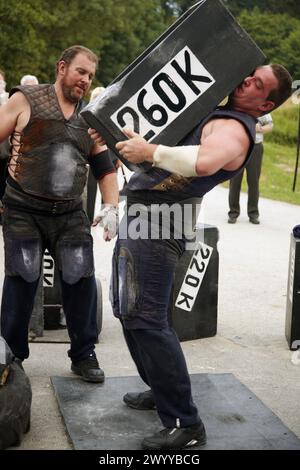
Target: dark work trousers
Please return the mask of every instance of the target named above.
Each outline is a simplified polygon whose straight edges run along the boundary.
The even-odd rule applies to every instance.
[[[200,420],[197,409],[192,398],[190,380],[184,356],[178,339],[176,334],[172,328],[156,329],[145,329],[129,330],[123,327],[124,336],[131,354],[142,380],[150,387],[153,392],[158,413],[162,422],[165,427],[185,427],[193,425],[201,421]]]
[[[95,314],[97,302],[97,294],[95,276],[80,279],[77,283],[71,285],[64,282],[61,278],[63,306],[68,330],[71,341],[71,347],[68,354],[72,361],[76,362],[86,358],[94,351],[94,345],[97,340],[97,330]],[[10,347],[14,355],[22,360],[26,359],[29,355],[28,340],[28,327],[33,307],[35,294],[39,281],[27,282],[20,276],[5,276],[3,288],[3,292],[1,310],[1,333],[4,338]]]
[[[263,153],[263,143],[259,143],[254,145],[253,153],[246,167],[245,167],[247,179],[248,191],[248,197],[247,212],[250,219],[255,219],[259,217],[258,203],[259,197],[259,180],[261,172]],[[240,214],[240,202],[239,204],[241,187],[244,172],[242,172],[230,180],[229,189],[229,209],[228,215],[232,218],[237,218]]]
[[[168,324],[168,308],[177,262],[184,249],[185,244],[183,240],[168,239],[130,238],[131,228],[135,226],[136,217],[124,217],[120,225],[119,238],[116,244],[113,259],[113,273],[112,277],[113,309],[115,316],[121,320],[125,337],[129,350],[141,377],[153,392],[158,412],[164,427],[186,427],[200,422],[198,412],[192,398],[190,379],[182,349],[176,334]]]
[[[86,215],[81,208],[81,201],[47,201],[30,196],[15,189],[8,184],[3,200],[4,204],[3,230],[5,257],[5,277],[2,296],[1,317],[1,333],[16,356],[23,360],[29,356],[28,341],[28,328],[41,269],[43,253],[47,247],[54,259],[61,279],[62,295],[62,301],[68,329],[71,341],[71,347],[68,353],[73,362],[77,362],[86,358],[93,352],[97,338],[96,314],[97,310],[97,292],[94,274],[93,249],[93,242],[90,232],[90,224]]]

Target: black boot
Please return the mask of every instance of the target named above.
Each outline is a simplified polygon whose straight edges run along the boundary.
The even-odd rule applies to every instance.
[[[71,370],[76,374],[82,377],[84,381],[91,382],[100,383],[104,382],[105,378],[104,371],[100,367],[97,359],[94,353],[88,357],[76,363],[72,362],[71,366]]]
[[[149,437],[145,438],[142,442],[142,448],[150,450],[151,449],[155,450],[164,449],[180,449],[197,445],[200,446],[206,444],[206,434],[204,426],[202,422],[195,425],[187,427],[181,428],[166,428],[159,432]]]
[[[156,407],[152,391],[150,390],[144,392],[138,393],[128,393],[124,395],[123,400],[126,404],[128,407],[139,410],[152,410],[156,408]]]

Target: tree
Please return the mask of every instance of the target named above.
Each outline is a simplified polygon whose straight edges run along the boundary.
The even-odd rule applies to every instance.
[[[0,38],[1,42],[0,65],[6,72],[9,86],[18,83],[21,76],[26,73],[31,73],[37,75],[40,81],[52,81],[54,77],[54,65],[62,50],[74,44],[82,44],[92,49],[101,59],[101,65],[96,79],[106,85],[110,81],[157,37],[162,33],[174,18],[173,16],[167,18],[162,8],[162,0],[131,0],[127,2],[120,0],[90,0],[86,2],[79,0],[70,0],[66,3],[59,0],[25,0],[21,2],[17,0],[0,0],[0,17],[1,23]]]
[[[239,17],[239,22],[246,30],[265,54],[268,61],[277,62],[281,63],[286,66],[293,76],[299,70],[300,62],[299,56],[297,53],[296,38],[299,36],[295,33],[300,30],[300,20],[292,18],[287,15],[272,14],[265,12],[261,12],[257,7],[251,11],[243,10]]]
[[[288,37],[284,38],[281,44],[281,49],[279,57],[279,61],[287,66],[289,70],[295,79],[300,79],[300,62],[298,53],[300,41],[300,20],[299,25],[295,30],[290,33]]]
[[[86,3],[79,0],[72,0],[67,3],[56,0],[52,0],[48,6],[48,10],[51,20],[46,28],[39,28],[39,35],[45,38],[47,45],[47,54],[44,64],[40,66],[43,74],[50,74],[53,80],[53,64],[57,59],[62,50],[73,44],[82,44],[91,49],[102,59],[97,75],[97,81],[106,86],[113,78],[151,43],[166,27],[162,13],[160,0],[131,0],[127,3],[122,0],[90,0]]]
[[[234,15],[238,15],[242,10],[246,10],[250,11],[256,7],[265,12],[274,13],[284,13],[290,15],[291,17],[300,19],[300,2],[296,0],[223,0],[224,4],[229,8]]]
[[[102,59],[102,66],[98,76],[105,85],[114,78],[129,64],[166,29],[165,16],[159,0],[147,0],[146,2],[139,0],[132,0],[126,4],[122,1],[113,1],[113,17],[110,22],[110,29],[104,34],[104,44],[100,52]]]
[[[177,18],[178,17],[196,3],[197,3],[197,0],[180,0],[174,1],[170,0],[164,1],[166,0],[162,0],[162,5],[167,14],[167,17],[171,18],[173,17]]]
[[[0,14],[1,28],[0,37],[1,41],[0,56],[0,63],[6,74],[6,78],[9,87],[18,83],[22,75],[29,73],[39,75],[40,68],[39,65],[46,54],[47,46],[45,39],[39,35],[38,31],[46,26],[49,21],[49,16],[40,0],[32,0],[25,2],[21,2],[18,0],[12,0],[8,2],[5,0],[0,0]]]
[[[54,80],[55,63],[64,49],[74,44],[82,44],[91,49],[102,59],[95,83],[106,85],[112,80],[148,46],[174,21],[185,11],[194,4],[195,0],[119,0],[89,0],[85,3],[80,0],[69,0],[65,2],[58,0],[0,0],[0,19],[1,23],[0,36],[1,47],[0,52],[0,68],[5,70],[9,87],[19,82],[21,76],[30,73],[36,75],[42,83]],[[237,13],[240,12],[238,19],[271,60],[282,58],[289,69],[290,62],[294,71],[299,70],[298,50],[290,51],[296,47],[296,41],[300,15],[300,3],[291,0],[222,0]],[[280,17],[275,11],[283,11],[286,13]]]

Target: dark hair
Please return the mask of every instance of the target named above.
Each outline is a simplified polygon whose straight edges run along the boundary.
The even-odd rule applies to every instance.
[[[273,72],[278,81],[278,86],[269,93],[267,100],[273,101],[275,104],[273,110],[280,106],[283,103],[291,96],[292,92],[292,78],[290,74],[285,67],[279,64],[269,64]]]
[[[95,63],[97,68],[99,60],[95,53],[93,52],[89,49],[81,45],[74,45],[64,50],[56,64],[56,73],[58,72],[58,68],[59,62],[63,61],[68,65],[72,62],[75,57],[80,53],[85,54],[88,58],[91,61]]]

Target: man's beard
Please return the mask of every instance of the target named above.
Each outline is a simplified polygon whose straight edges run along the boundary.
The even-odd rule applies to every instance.
[[[70,102],[74,104],[77,104],[83,96],[82,94],[82,97],[74,96],[72,92],[72,91],[74,87],[66,85],[63,82],[62,84],[62,91],[65,99]]]

